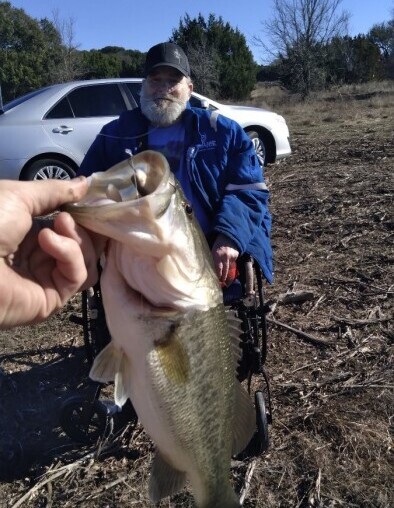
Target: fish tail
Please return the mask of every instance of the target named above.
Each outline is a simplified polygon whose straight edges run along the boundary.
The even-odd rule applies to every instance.
[[[220,495],[220,499],[211,500],[203,504],[200,508],[240,508],[241,506],[240,502],[233,490],[229,487],[224,494]]]

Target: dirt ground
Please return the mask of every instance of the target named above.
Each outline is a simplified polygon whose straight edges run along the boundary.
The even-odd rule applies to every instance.
[[[264,455],[233,462],[232,477],[237,492],[243,494],[245,508],[332,508],[336,507],[387,508],[394,506],[391,431],[393,408],[393,387],[392,360],[394,331],[392,327],[393,265],[393,165],[394,84],[382,83],[364,87],[342,88],[301,103],[281,92],[275,96],[270,88],[261,87],[254,96],[254,105],[267,104],[285,116],[291,131],[292,157],[267,167],[266,174],[271,193],[276,274],[274,285],[266,288],[266,297],[270,305],[268,358],[266,364],[272,395],[272,424],[269,428],[270,448]],[[89,381],[81,326],[70,322],[70,315],[81,313],[80,297],[75,297],[63,311],[43,325],[1,332],[0,381],[0,507],[75,507],[98,508],[148,507],[147,484],[153,447],[141,428],[130,424],[115,436],[93,445],[78,445],[65,435],[59,423],[62,404],[73,395],[91,395],[96,387]],[[186,490],[170,500],[162,501],[161,507],[188,507],[193,505],[190,494]]]

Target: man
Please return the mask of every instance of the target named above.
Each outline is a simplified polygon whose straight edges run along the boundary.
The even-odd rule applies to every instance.
[[[69,181],[51,180],[28,182],[0,181],[0,329],[40,322],[64,305],[69,298],[82,288],[91,286],[97,281],[96,254],[88,233],[78,226],[68,213],[62,212],[53,221],[33,219],[34,217],[52,212],[65,203],[79,200],[86,194],[88,187],[85,177]]]
[[[267,281],[272,282],[272,253],[269,239],[271,220],[267,206],[268,193],[252,143],[241,127],[235,122],[214,112],[190,107],[188,100],[193,90],[188,59],[180,46],[172,43],[161,43],[152,47],[147,54],[145,66],[145,79],[142,84],[140,108],[125,112],[117,119],[104,126],[89,150],[78,173],[87,176],[93,172],[105,170],[134,154],[148,148],[159,151],[166,156],[175,175],[179,181],[210,244],[217,273],[222,285],[229,286],[235,275],[230,269],[240,254],[247,253],[254,257],[261,267]]]

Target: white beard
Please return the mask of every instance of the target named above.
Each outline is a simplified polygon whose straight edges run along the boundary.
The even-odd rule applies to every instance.
[[[140,101],[142,113],[146,116],[151,123],[160,127],[165,127],[174,123],[178,120],[185,109],[188,98],[188,95],[184,100],[166,96],[161,96],[155,97],[152,95],[146,93],[144,85],[142,87]]]

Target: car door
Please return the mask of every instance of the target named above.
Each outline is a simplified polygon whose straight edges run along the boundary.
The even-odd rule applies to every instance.
[[[62,152],[71,158],[79,165],[90,146],[101,129],[103,125],[118,117],[121,112],[132,107],[128,98],[118,83],[105,83],[101,84],[89,84],[77,86],[69,92],[48,111],[42,122],[43,127],[50,140],[59,147]]]

